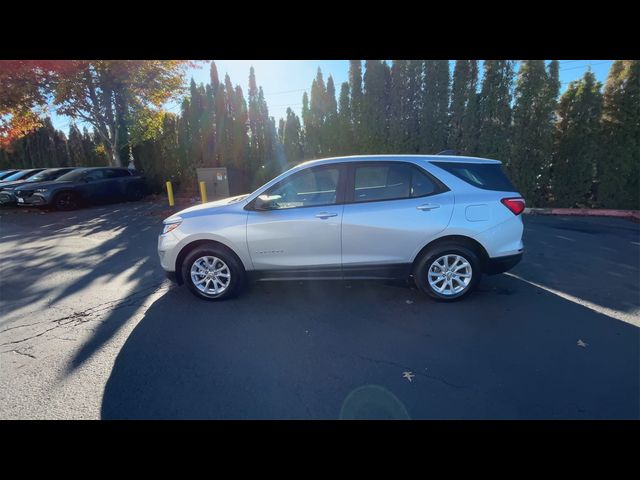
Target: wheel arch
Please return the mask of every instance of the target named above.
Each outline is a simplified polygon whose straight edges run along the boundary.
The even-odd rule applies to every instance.
[[[183,246],[176,258],[175,265],[175,270],[176,280],[179,285],[183,285],[184,281],[182,277],[182,266],[185,259],[190,252],[199,247],[208,245],[213,247],[220,248],[224,250],[234,257],[243,270],[246,272],[246,267],[238,254],[229,246],[221,242],[210,239],[197,239]]]
[[[446,235],[433,240],[426,245],[413,257],[412,266],[415,266],[416,262],[420,259],[424,252],[438,245],[449,243],[456,243],[471,249],[476,253],[477,253],[481,263],[482,270],[485,270],[488,263],[489,256],[486,250],[482,244],[473,238],[463,235]]]

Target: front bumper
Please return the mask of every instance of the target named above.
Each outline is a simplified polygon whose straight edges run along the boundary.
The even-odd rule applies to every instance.
[[[501,257],[489,258],[485,266],[484,273],[491,275],[505,272],[511,269],[520,262],[523,256],[523,252],[517,254]]]
[[[18,206],[44,206],[49,203],[48,199],[39,193],[35,193],[27,197],[23,197],[17,196],[16,200]]]
[[[181,282],[179,282],[175,271],[165,271],[165,275],[167,279],[174,283],[178,284]]]

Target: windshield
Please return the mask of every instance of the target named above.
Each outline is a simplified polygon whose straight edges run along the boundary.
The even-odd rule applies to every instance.
[[[24,177],[28,176],[30,172],[28,171],[19,171],[3,179],[3,181],[13,181],[22,179]]]
[[[80,180],[83,176],[86,171],[87,170],[81,169],[79,170],[74,170],[67,173],[59,177],[58,177],[57,181],[72,181],[72,182]]]
[[[245,194],[237,197],[232,198],[228,201],[228,205],[229,204],[235,203],[241,201],[249,196],[249,194]]]
[[[29,178],[30,181],[43,181],[52,180],[58,177],[62,174],[70,171],[66,170],[54,169],[48,169],[50,170],[45,170]]]
[[[6,171],[2,173],[0,173],[0,179],[4,180],[7,176],[8,177],[14,173],[16,172],[13,170],[9,170],[11,171]]]

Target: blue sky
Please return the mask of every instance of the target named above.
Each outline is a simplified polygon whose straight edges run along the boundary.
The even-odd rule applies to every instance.
[[[348,60],[215,60],[221,81],[227,72],[233,84],[240,84],[246,97],[248,85],[249,68],[254,65],[257,84],[263,87],[270,115],[275,117],[277,123],[278,119],[285,116],[286,108],[290,107],[300,116],[303,92],[310,90],[311,83],[316,74],[318,66],[322,70],[325,81],[331,73],[336,86],[336,96],[339,96],[340,84],[348,79]],[[590,66],[597,79],[604,83],[613,60],[560,60],[560,80],[562,84],[561,91],[565,90],[570,81],[579,79]],[[186,78],[188,83],[192,76],[197,83],[209,83],[209,63],[202,63],[200,68],[190,69]],[[52,115],[54,126],[68,134],[69,118]],[[178,104],[172,104],[167,106],[172,111],[179,111]],[[450,66],[453,70],[453,60]]]

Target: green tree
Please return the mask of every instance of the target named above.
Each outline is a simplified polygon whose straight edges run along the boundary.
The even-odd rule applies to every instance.
[[[426,60],[424,64],[424,85],[421,121],[421,151],[424,153],[435,154],[447,147],[448,126],[449,88],[449,64],[447,60]]]
[[[68,145],[69,164],[75,166],[84,166],[89,165],[89,156],[85,150],[85,146],[82,134],[75,123],[71,123],[67,145]]]
[[[287,116],[283,131],[283,144],[286,164],[294,164],[300,162],[303,158],[304,154],[303,149],[301,131],[301,125],[299,117],[288,107],[286,112]]]
[[[559,87],[557,76],[557,61],[551,62],[549,73],[543,60],[525,60],[521,62],[515,89],[515,102],[513,110],[513,122],[510,158],[506,159],[508,171],[516,186],[531,206],[543,206],[547,202],[550,160],[553,146],[554,114]]]
[[[30,92],[38,91],[37,95],[28,102],[29,106],[35,106],[44,99],[51,99],[56,113],[92,124],[114,165],[122,165],[121,154],[129,139],[134,143],[147,138],[157,130],[162,106],[182,92],[182,86],[185,70],[189,61],[98,60],[93,61],[60,61],[57,69],[44,70],[38,63],[21,63],[14,72],[17,76],[0,76],[0,110],[9,109],[18,97],[13,90],[18,87],[17,77],[31,78],[34,71],[42,77]]]
[[[323,152],[323,156],[335,156],[338,147],[337,143],[338,133],[338,117],[334,80],[330,74],[327,80],[325,99],[325,119],[324,124],[321,128],[321,143]]]
[[[362,106],[362,118],[360,128],[360,135],[362,136],[361,153],[384,153],[388,150],[389,105],[390,83],[390,69],[385,61],[367,60],[365,64],[365,72],[363,80],[364,88]]]
[[[451,95],[451,101],[449,111],[449,129],[448,146],[449,148],[461,151],[469,147],[465,143],[465,137],[469,136],[472,132],[467,132],[474,126],[474,121],[471,117],[476,98],[477,78],[477,60],[458,60],[455,64],[453,76]]]
[[[353,153],[354,149],[354,145],[352,117],[350,106],[350,91],[348,82],[342,82],[339,99],[339,107],[337,117],[337,137],[336,154],[340,154],[344,155]]]
[[[557,111],[558,121],[555,133],[555,145],[552,169],[552,185],[554,204],[560,207],[581,207],[592,206],[591,194],[594,178],[596,163],[601,154],[600,148],[601,134],[601,118],[603,98],[600,85],[591,71],[587,71],[581,80],[571,82],[559,102]]]
[[[353,153],[360,152],[362,136],[361,125],[362,121],[363,87],[362,64],[361,60],[350,60],[348,77],[351,94],[350,95],[350,109],[352,117],[351,122],[354,136]]]
[[[604,208],[640,209],[640,60],[616,60],[612,65],[605,85],[602,124],[603,122],[603,152],[597,165],[599,181],[597,194],[598,204]]]
[[[389,109],[389,138],[388,143],[389,151],[393,152],[402,153],[408,151],[410,139],[408,130],[409,110],[409,102],[407,98],[409,87],[408,66],[409,62],[405,60],[394,60],[391,67],[390,80]]]
[[[478,98],[477,129],[477,136],[478,140],[475,148],[476,154],[488,158],[503,160],[508,160],[510,152],[510,140],[512,113],[511,106],[512,96],[511,91],[514,72],[514,62],[510,60],[485,60],[484,65],[484,72],[481,90]]]
[[[473,59],[470,63],[470,68],[468,90],[468,98],[462,121],[462,130],[460,140],[459,149],[468,155],[475,155],[477,148],[479,138],[479,103],[480,95],[477,90],[478,88],[478,61]]]

